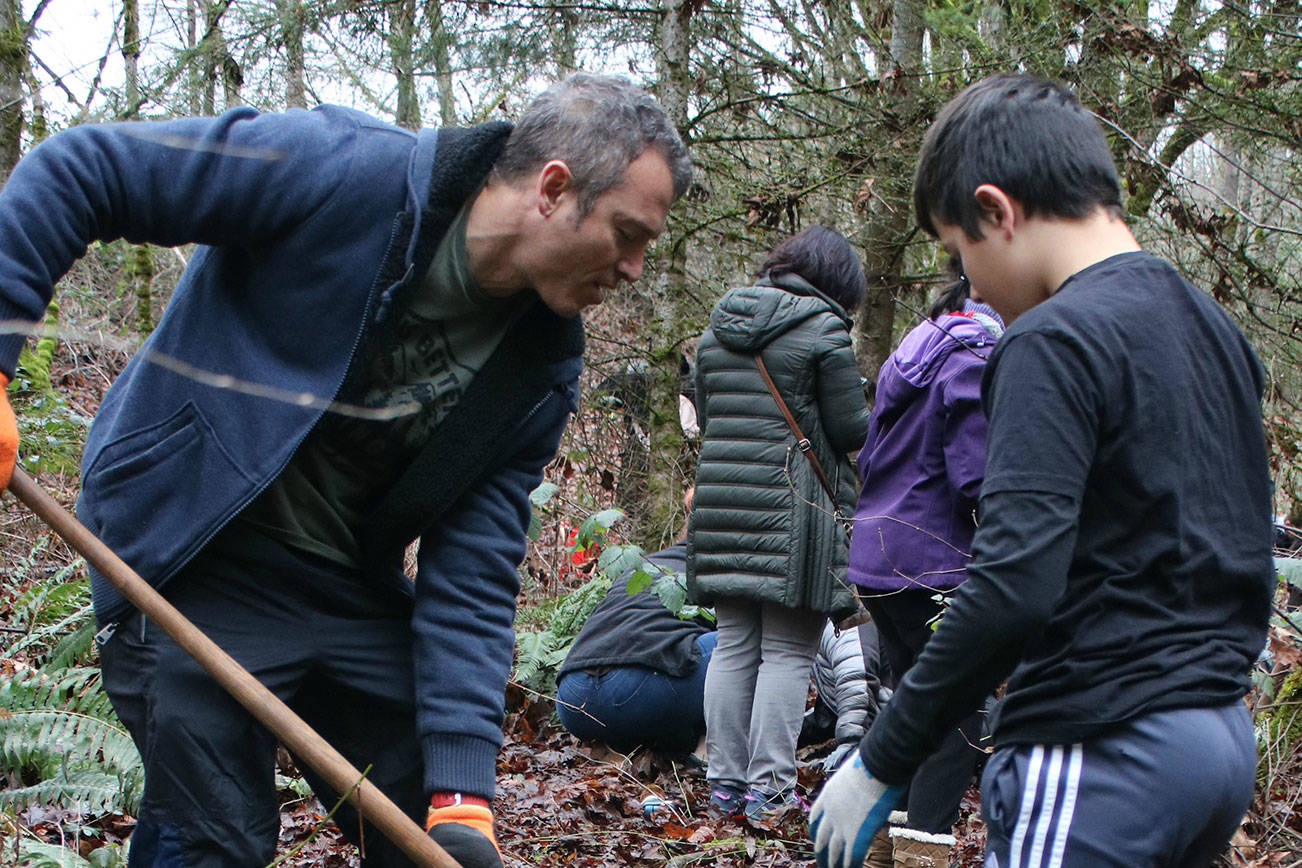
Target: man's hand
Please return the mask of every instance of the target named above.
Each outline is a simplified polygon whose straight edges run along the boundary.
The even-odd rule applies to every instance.
[[[11,378],[0,372],[0,491],[7,487],[16,461],[18,445],[18,435],[16,418],[7,397],[7,388]]]
[[[493,816],[486,800],[479,797],[443,794],[434,794],[426,821],[426,832],[464,868],[502,868],[503,864],[493,830]]]
[[[818,868],[861,868],[874,835],[887,821],[890,813],[900,800],[904,790],[902,786],[885,784],[871,777],[864,766],[860,752],[856,749],[852,755],[828,781],[813,806],[810,816],[810,831],[813,841]]]

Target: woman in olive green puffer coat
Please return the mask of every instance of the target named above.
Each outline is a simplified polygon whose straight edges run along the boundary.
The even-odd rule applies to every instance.
[[[753,286],[731,290],[717,304],[697,350],[697,406],[703,440],[688,538],[688,589],[692,601],[715,606],[720,637],[707,674],[705,702],[711,805],[720,812],[760,815],[795,798],[795,748],[812,664],[824,621],[854,613],[857,601],[845,578],[848,540],[833,514],[833,506],[761,375],[754,359],[757,352],[810,444],[836,495],[836,506],[849,516],[856,497],[855,472],[846,454],[863,445],[869,415],[851,344],[849,314],[864,296],[865,282],[858,256],[843,235],[816,225],[786,240],[769,255]]]

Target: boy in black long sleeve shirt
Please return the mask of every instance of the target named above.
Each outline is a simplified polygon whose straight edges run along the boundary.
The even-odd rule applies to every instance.
[[[981,783],[989,837],[987,865],[1206,865],[1233,833],[1251,797],[1256,759],[1250,717],[1242,702],[1251,663],[1264,643],[1271,591],[1271,489],[1260,417],[1263,371],[1249,345],[1222,310],[1166,264],[1141,251],[1121,218],[1116,174],[1101,130],[1067,88],[1023,75],[999,75],[971,87],[944,109],[924,144],[914,191],[919,221],[962,262],[973,289],[1010,324],[986,370],[982,393],[990,423],[988,462],[969,577],[919,660],[861,745],[861,765],[832,779],[812,815],[821,865],[845,865],[877,823],[875,817],[944,733],[1006,675],[1009,683],[993,722],[996,749]]]

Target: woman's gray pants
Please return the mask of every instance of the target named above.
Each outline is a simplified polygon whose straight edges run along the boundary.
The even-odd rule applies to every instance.
[[[712,784],[723,784],[743,790],[750,788],[769,797],[790,789],[796,784],[795,751],[810,682],[810,668],[815,657],[826,616],[818,612],[736,598],[722,598],[715,601],[719,641],[710,662],[705,683],[705,712],[708,767],[707,777]]]

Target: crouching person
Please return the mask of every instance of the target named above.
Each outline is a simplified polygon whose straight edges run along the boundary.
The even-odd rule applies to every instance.
[[[578,738],[599,740],[624,753],[640,745],[668,753],[691,753],[698,745],[705,731],[703,704],[705,675],[717,637],[712,623],[703,617],[683,619],[668,609],[654,592],[627,593],[628,573],[616,579],[605,597],[586,620],[560,670],[556,707],[561,724]],[[686,543],[681,542],[646,557],[654,568],[669,573],[684,573],[686,568]]]
[[[889,694],[884,675],[876,624],[869,620],[855,628],[839,630],[830,621],[825,625],[811,673],[816,693],[815,703],[806,713],[799,740],[800,745],[815,744],[833,737],[836,745],[823,762],[823,769],[830,774],[857,748]]]

